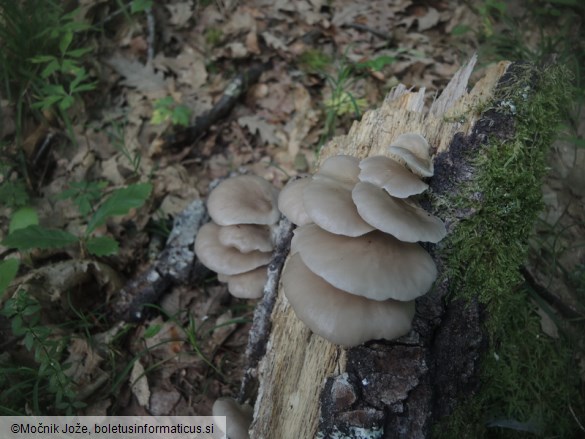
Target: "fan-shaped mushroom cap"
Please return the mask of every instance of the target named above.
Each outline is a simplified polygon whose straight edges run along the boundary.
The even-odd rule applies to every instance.
[[[207,205],[210,216],[215,223],[222,226],[241,224],[273,224],[277,222],[280,216],[277,205],[278,190],[263,178],[253,175],[243,175],[224,180],[209,194]]]
[[[394,160],[384,156],[371,156],[361,161],[359,165],[361,170],[359,176],[360,181],[367,182],[384,189],[392,196],[399,198],[404,198],[424,192],[429,187],[419,177],[411,172],[402,165]]]
[[[390,153],[406,163],[407,166],[416,174],[426,177],[431,177],[434,173],[433,163],[430,156],[430,146],[424,137],[416,133],[408,133],[398,136],[388,149]]]
[[[214,417],[219,416],[226,416],[227,431],[225,433],[229,439],[249,439],[249,435],[248,431],[253,419],[253,408],[247,404],[240,405],[232,398],[223,397],[214,402],[212,410],[212,414]]]
[[[299,319],[305,323],[313,332],[335,344],[346,346],[355,346],[373,339],[394,339],[406,334],[410,331],[412,321],[415,311],[414,301],[402,302],[393,300],[375,301],[339,290],[309,270],[298,253],[290,257],[282,273],[282,278],[284,293]]]
[[[256,250],[264,252],[272,252],[273,246],[271,239],[270,229],[266,225],[246,224],[238,224],[236,225],[219,227],[218,238],[222,245],[234,247],[243,253],[247,253]]]
[[[295,230],[292,245],[310,270],[336,287],[344,291],[378,301],[389,299],[408,301],[424,294],[430,289],[437,275],[435,263],[427,252],[417,244],[401,242],[392,236],[378,231],[374,231],[359,237],[348,237],[329,233],[311,223]]]
[[[227,247],[221,244],[219,240],[219,226],[213,222],[209,222],[200,228],[195,241],[195,252],[199,260],[207,267],[216,272],[230,275],[239,274],[252,270],[262,265],[268,264],[271,259],[271,252],[252,251],[248,253],[242,253],[234,247]]]
[[[351,189],[354,184],[358,182],[359,168],[359,159],[355,157],[347,155],[338,155],[327,158],[321,165],[318,171],[312,176],[316,180],[334,180],[347,189]]]
[[[235,297],[245,299],[257,299],[262,297],[264,288],[267,278],[267,266],[262,266],[252,270],[241,274],[233,275],[218,274],[218,280],[221,282],[227,283],[229,292]]]
[[[303,178],[291,181],[283,188],[278,197],[278,208],[294,225],[301,226],[310,223],[311,221],[306,212],[303,202],[303,191],[307,184],[311,182],[311,177],[307,178]]]
[[[445,237],[446,229],[442,221],[419,207],[414,206],[401,199],[392,197],[382,189],[369,183],[359,182],[352,191],[352,197],[360,215],[365,221],[381,231],[392,235],[401,241],[410,242],[424,241],[436,243]]]
[[[322,228],[332,233],[350,236],[360,236],[375,229],[364,221],[360,216],[352,199],[351,190],[341,185],[334,180],[326,179],[321,180],[314,180],[307,184],[303,191],[303,203],[308,216],[314,222]]]

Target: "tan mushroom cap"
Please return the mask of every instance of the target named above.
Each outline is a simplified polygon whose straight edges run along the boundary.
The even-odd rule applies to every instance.
[[[360,236],[375,229],[372,226],[363,220],[358,213],[357,209],[352,199],[351,190],[341,185],[334,180],[326,179],[321,180],[314,180],[307,184],[303,191],[303,202],[307,214],[311,220],[322,228],[332,233],[350,236]]]
[[[416,174],[425,177],[431,177],[434,173],[433,163],[430,156],[430,146],[424,137],[416,133],[406,133],[397,137],[393,143],[389,146],[388,150],[391,155],[405,162],[408,167]]]
[[[233,275],[218,274],[218,280],[221,282],[227,283],[229,292],[235,297],[245,299],[257,299],[262,297],[264,288],[267,278],[267,266],[262,266],[252,270],[241,274]]]
[[[339,155],[329,157],[322,163],[318,171],[314,174],[313,178],[316,180],[333,180],[348,189],[350,189],[359,181],[358,177],[360,172],[359,165],[359,159],[355,157],[347,155]]]
[[[284,293],[298,318],[304,323],[315,333],[333,343],[344,346],[355,346],[373,339],[394,339],[407,334],[410,330],[415,311],[414,301],[402,302],[393,300],[375,301],[337,289],[309,270],[298,253],[290,257],[282,273],[282,278]]]
[[[283,188],[278,197],[278,208],[294,225],[301,226],[310,223],[311,221],[306,212],[303,202],[303,190],[311,181],[311,177],[291,181]]]
[[[401,241],[410,242],[416,242],[420,241],[436,243],[446,236],[446,228],[441,220],[423,209],[412,205],[401,199],[392,197],[382,189],[367,182],[360,182],[353,188],[352,197],[360,215],[365,221],[379,230],[392,235]]]
[[[247,404],[240,404],[232,398],[223,397],[215,401],[212,408],[212,413],[213,417],[226,416],[227,431],[225,433],[229,439],[249,439],[249,435],[248,431],[253,419],[253,408]]]
[[[378,187],[382,188],[392,196],[399,198],[406,198],[423,192],[429,187],[419,177],[411,172],[398,162],[385,156],[371,156],[361,161],[359,165],[361,170],[359,176],[360,181],[370,183]]]
[[[269,226],[252,224],[238,224],[236,225],[219,227],[218,238],[222,245],[234,247],[243,253],[247,253],[256,250],[263,252],[271,252],[273,248]]]
[[[279,220],[280,216],[277,206],[278,190],[263,178],[253,175],[243,175],[224,180],[210,193],[207,204],[209,215],[216,224],[223,226],[239,224],[274,224]]]
[[[374,231],[360,237],[349,237],[329,233],[312,224],[295,229],[292,245],[310,270],[334,286],[344,291],[378,301],[390,299],[409,301],[426,293],[431,287],[437,275],[435,263],[427,252],[417,244],[402,242],[390,235],[378,231]]]
[[[200,228],[195,241],[195,253],[199,260],[208,268],[216,272],[229,275],[240,274],[270,263],[272,252],[267,252],[254,251],[243,254],[234,247],[227,247],[221,244],[219,240],[219,226],[213,222],[209,222]]]

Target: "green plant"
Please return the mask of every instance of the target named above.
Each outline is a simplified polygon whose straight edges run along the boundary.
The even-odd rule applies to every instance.
[[[151,183],[142,183],[128,186],[114,191],[96,210],[91,212],[85,232],[82,236],[76,236],[66,231],[55,229],[48,229],[38,225],[38,221],[25,227],[17,226],[4,240],[2,244],[8,247],[20,250],[60,248],[76,243],[80,244],[84,250],[95,256],[105,256],[115,254],[118,249],[118,242],[109,236],[92,236],[93,232],[100,226],[104,224],[108,218],[127,214],[131,208],[140,208],[150,195],[152,188]],[[70,188],[62,194],[62,198],[71,198],[83,215],[88,215],[92,209],[91,202],[102,196],[104,184],[99,182],[91,183],[73,183]]]
[[[164,98],[154,101],[154,111],[151,119],[151,123],[156,124],[160,124],[170,120],[173,125],[188,126],[189,124],[189,119],[192,112],[191,109],[184,105],[176,103],[172,96],[168,96]]]
[[[394,61],[394,58],[387,56],[381,56],[368,61],[357,63],[352,63],[347,60],[343,59],[337,68],[335,76],[329,74],[323,71],[321,73],[325,78],[330,90],[330,97],[324,101],[325,109],[325,117],[323,133],[319,141],[318,149],[320,149],[333,135],[337,126],[339,117],[348,114],[353,114],[354,119],[360,119],[362,112],[367,106],[367,101],[362,98],[356,98],[350,90],[361,75],[368,71],[378,71]]]
[[[63,351],[68,341],[67,337],[54,335],[54,329],[41,323],[41,306],[37,300],[21,290],[8,300],[0,313],[10,319],[13,336],[22,337],[23,343],[27,350],[31,352],[38,367],[16,366],[8,364],[0,364],[0,399],[2,403],[0,410],[6,414],[13,414],[28,401],[32,402],[31,409],[34,414],[57,413],[73,414],[75,410],[84,407],[84,403],[76,399],[76,391],[73,381],[65,374],[70,364],[62,364],[61,359]]]
[[[205,31],[205,40],[208,45],[213,47],[219,45],[223,37],[223,33],[221,29],[217,28],[210,28]]]
[[[65,14],[61,3],[53,0],[26,0],[20,1],[0,0],[0,40],[4,49],[0,53],[0,81],[6,95],[16,106],[17,135],[20,135],[25,109],[55,110],[65,122],[71,131],[71,126],[67,111],[81,93],[95,89],[96,83],[91,81],[88,73],[82,65],[84,58],[93,48],[78,46],[79,37],[91,27],[76,20],[77,9]]]

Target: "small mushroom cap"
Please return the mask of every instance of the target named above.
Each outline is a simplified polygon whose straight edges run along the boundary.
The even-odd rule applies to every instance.
[[[272,252],[267,252],[253,251],[243,254],[234,247],[227,247],[221,244],[219,240],[219,226],[211,221],[200,228],[195,241],[195,253],[198,259],[208,268],[219,273],[230,275],[239,274],[252,270],[260,266],[268,264],[271,260]]]
[[[311,182],[311,178],[302,178],[290,182],[283,188],[278,197],[278,208],[291,222],[298,226],[301,226],[310,223],[311,221],[306,212],[303,202],[303,191],[307,184]]]
[[[313,224],[295,229],[292,246],[310,270],[334,286],[344,291],[378,301],[390,299],[409,301],[426,293],[431,287],[437,275],[435,263],[427,252],[417,244],[402,242],[390,235],[378,231],[374,231],[359,237],[350,237],[332,234]]]
[[[441,220],[419,207],[414,206],[401,199],[392,197],[382,189],[367,182],[360,182],[353,188],[352,197],[360,215],[365,221],[381,231],[392,235],[401,241],[410,242],[424,241],[436,243],[446,236],[446,228]]]
[[[243,175],[224,180],[209,194],[207,205],[210,216],[215,223],[222,226],[241,224],[274,224],[279,220],[280,216],[277,205],[278,190],[263,178],[253,175]]]
[[[430,156],[430,146],[424,137],[416,133],[406,133],[397,137],[394,142],[390,145],[388,150],[390,154],[405,162],[408,167],[416,174],[425,177],[431,177],[434,173],[433,163]]]
[[[352,199],[351,190],[341,185],[334,180],[326,179],[321,180],[314,180],[307,184],[303,192],[303,202],[307,213],[310,219],[322,228],[332,233],[350,236],[360,236],[375,229],[372,226],[363,220],[358,213],[357,209]]]
[[[263,252],[269,252],[273,250],[273,245],[271,239],[270,229],[266,225],[246,224],[240,224],[236,225],[219,227],[218,239],[222,245],[234,247],[243,253],[247,253],[256,250]]]
[[[262,266],[252,270],[241,274],[231,275],[218,274],[218,279],[222,282],[227,283],[229,292],[235,297],[245,299],[257,299],[262,297],[264,288],[267,278],[267,266]]]
[[[429,187],[419,177],[411,172],[399,163],[385,156],[373,156],[365,159],[360,162],[359,166],[361,170],[359,176],[360,181],[367,182],[384,189],[389,194],[394,197],[401,198],[406,198],[423,192]]]
[[[314,332],[332,343],[344,346],[355,346],[373,339],[394,339],[406,334],[410,331],[415,311],[414,301],[402,302],[393,300],[375,301],[339,290],[309,270],[298,253],[290,257],[283,271],[282,278],[284,293],[298,318],[302,321]]]
[[[347,155],[338,155],[327,158],[321,165],[318,171],[314,174],[313,178],[316,180],[333,180],[348,189],[350,189],[359,181],[358,177],[360,172],[359,165],[359,159],[355,157]]]
[[[249,439],[249,435],[248,431],[253,419],[253,408],[247,404],[240,405],[232,398],[223,397],[215,401],[212,408],[212,414],[214,417],[222,416],[226,416],[227,431],[225,433],[229,439]]]

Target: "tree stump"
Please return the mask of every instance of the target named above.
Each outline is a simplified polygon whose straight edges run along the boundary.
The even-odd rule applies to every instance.
[[[431,428],[439,419],[451,413],[461,395],[470,396],[478,389],[477,363],[486,346],[486,338],[482,328],[482,308],[477,301],[445,300],[451,286],[450,279],[440,275],[432,291],[417,300],[417,311],[411,333],[395,341],[373,341],[351,349],[340,348],[313,334],[295,315],[279,286],[277,296],[265,300],[255,318],[249,350],[249,367],[246,371],[240,399],[252,399],[257,391],[250,437],[255,439],[333,437],[356,438],[429,438]],[[458,223],[474,213],[463,211],[454,216],[436,202],[437,196],[447,193],[460,193],[474,177],[473,155],[486,146],[488,136],[508,136],[513,129],[512,117],[498,113],[492,104],[499,88],[514,81],[514,69],[511,63],[501,63],[487,70],[483,78],[467,93],[467,84],[476,60],[474,56],[454,77],[440,97],[425,110],[424,89],[413,92],[400,85],[388,95],[380,108],[366,113],[360,122],[355,122],[346,136],[334,138],[321,150],[320,161],[332,155],[347,154],[361,158],[376,155],[386,155],[386,148],[399,134],[415,131],[423,135],[434,149],[435,176],[429,180],[431,191],[422,204],[425,208],[444,220],[450,233],[456,233]],[[442,243],[425,247],[433,256],[441,273],[445,270]]]

